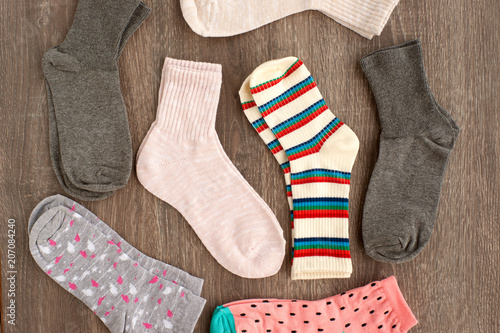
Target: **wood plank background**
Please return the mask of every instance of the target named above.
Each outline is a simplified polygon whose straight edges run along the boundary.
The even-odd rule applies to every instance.
[[[246,120],[239,105],[238,90],[245,77],[262,62],[291,55],[299,56],[311,71],[332,111],[358,134],[361,146],[353,171],[350,199],[350,233],[354,270],[352,278],[311,281],[291,281],[288,255],[278,275],[262,280],[242,279],[223,269],[209,254],[191,228],[177,211],[148,192],[139,184],[134,170],[128,185],[107,200],[84,204],[133,245],[147,254],[205,279],[202,296],[208,300],[195,332],[208,332],[211,315],[216,306],[229,301],[254,297],[316,299],[336,294],[394,274],[419,323],[411,332],[499,332],[500,230],[499,216],[500,108],[499,80],[500,6],[499,0],[401,0],[380,37],[366,40],[318,12],[309,11],[291,16],[245,34],[229,38],[204,38],[193,33],[184,20],[177,0],[147,0],[154,12],[128,42],[120,61],[122,91],[127,106],[134,151],[138,148],[155,117],[162,64],[165,57],[220,63],[223,67],[223,81],[216,128],[227,154],[242,174],[274,211],[283,228],[290,249],[290,223],[281,170],[268,150]],[[71,25],[77,0],[1,0],[0,5],[0,116],[2,128],[0,136],[0,195],[3,304],[6,302],[6,224],[9,217],[17,220],[17,326],[4,325],[5,332],[107,332],[106,328],[92,312],[43,273],[29,254],[26,225],[30,212],[42,198],[62,192],[51,166],[48,143],[47,101],[40,62],[44,51],[61,42]],[[444,181],[434,234],[426,249],[412,262],[398,265],[382,264],[371,259],[362,251],[361,220],[365,191],[377,156],[379,124],[374,100],[357,61],[367,53],[415,38],[421,38],[429,81],[439,103],[451,113],[461,129]]]

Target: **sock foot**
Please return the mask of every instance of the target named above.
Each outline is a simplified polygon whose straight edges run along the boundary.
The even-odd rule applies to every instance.
[[[374,52],[361,60],[363,70],[368,79],[376,101],[381,127],[379,154],[368,187],[364,206],[362,231],[365,250],[375,260],[391,263],[400,263],[412,260],[427,244],[431,236],[435,221],[442,183],[447,163],[459,132],[459,128],[449,113],[438,104],[430,89],[424,69],[421,44],[418,39]]]

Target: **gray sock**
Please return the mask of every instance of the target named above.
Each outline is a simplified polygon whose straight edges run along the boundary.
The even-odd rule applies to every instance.
[[[97,228],[101,232],[113,240],[116,244],[120,244],[120,249],[130,257],[134,259],[145,269],[162,278],[173,282],[189,290],[196,295],[200,295],[203,284],[203,279],[197,278],[178,268],[167,264],[146,255],[135,248],[118,235],[116,232],[85,207],[70,199],[61,195],[53,195],[42,200],[33,210],[30,216],[28,224],[28,232],[30,232],[33,226],[40,216],[52,208],[61,207],[67,210],[69,214],[75,217],[82,218]]]
[[[378,158],[369,183],[364,206],[362,230],[364,246],[367,254],[376,260],[391,263],[405,262],[413,259],[425,246],[430,238],[434,226],[443,177],[448,160],[459,131],[458,127],[449,114],[437,104],[429,88],[423,64],[421,44],[419,39],[396,46],[380,50],[362,59],[361,64],[376,100],[381,127],[380,142]]]
[[[52,160],[58,180],[67,192],[84,200],[100,200],[112,195],[113,191],[126,185],[132,168],[132,148],[126,111],[121,94],[117,62],[119,56],[127,40],[149,14],[150,9],[137,0],[112,1],[80,0],[73,24],[65,39],[60,45],[49,50],[43,55],[42,64],[46,81],[49,104],[50,142]]]
[[[49,134],[49,142],[50,152],[53,168],[57,178],[64,191],[74,197],[87,201],[103,200],[115,193],[113,191],[107,192],[94,192],[80,189],[73,184],[66,175],[62,167],[61,155],[59,145],[59,139],[57,131],[57,125],[50,87],[45,79],[45,84],[47,93],[48,101]]]
[[[200,315],[206,301],[183,287],[157,276],[146,270],[124,252],[111,237],[103,233],[94,225],[84,219],[73,216],[67,208],[55,207],[42,214],[32,226],[29,236],[31,254],[39,266],[62,287],[86,304],[104,322],[111,332],[144,332],[148,331],[161,332],[192,332]]]

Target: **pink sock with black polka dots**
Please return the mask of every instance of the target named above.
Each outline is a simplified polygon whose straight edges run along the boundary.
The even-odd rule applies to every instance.
[[[260,299],[238,301],[219,306],[213,314],[210,333],[227,333],[232,332],[241,333],[280,332],[284,333],[315,332],[345,333],[354,332],[391,332],[395,333],[406,332],[418,323],[406,302],[397,284],[395,277],[392,276],[381,281],[377,281],[365,286],[341,294],[317,301],[300,301],[296,300]]]

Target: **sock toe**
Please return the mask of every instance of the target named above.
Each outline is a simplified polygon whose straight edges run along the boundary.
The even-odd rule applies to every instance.
[[[59,204],[58,204],[63,197],[62,195],[58,194],[57,194],[46,198],[39,202],[33,210],[28,220],[28,232],[31,232],[31,230],[40,216],[41,216],[47,211],[47,207],[54,203],[58,203],[54,206],[59,206]]]
[[[217,307],[214,311],[211,322],[210,329],[210,333],[236,333],[235,326],[234,317],[229,309],[221,305]]]
[[[181,3],[181,9],[185,20],[191,29],[196,33],[204,37],[209,37],[209,27],[203,24],[200,16],[203,14],[202,9],[205,9],[202,7],[209,7],[213,1],[182,0]]]
[[[64,218],[60,216],[61,212],[59,208],[53,208],[42,214],[34,223],[31,228],[29,235],[30,250],[35,260],[38,264],[42,268],[56,256],[57,256],[55,252],[50,250],[51,246],[49,239],[60,229]]]
[[[123,169],[114,168],[105,166],[97,166],[97,169],[93,168],[86,169],[81,171],[72,169],[70,173],[67,174],[69,181],[77,187],[82,190],[93,192],[98,192],[95,194],[99,195],[102,193],[111,192],[123,188],[127,183],[130,176],[132,164]]]
[[[247,278],[263,278],[271,276],[277,273],[281,268],[285,254],[285,242],[284,238],[282,242],[277,242],[271,245],[261,246],[258,252],[255,252],[254,260],[251,265],[247,266],[248,267]]]
[[[404,236],[392,240],[385,243],[388,245],[379,245],[370,247],[366,249],[367,254],[374,259],[380,261],[388,263],[401,263],[409,261],[416,257],[418,253],[423,249],[419,246],[417,237],[411,236]],[[384,242],[380,242],[379,244],[384,244]]]

